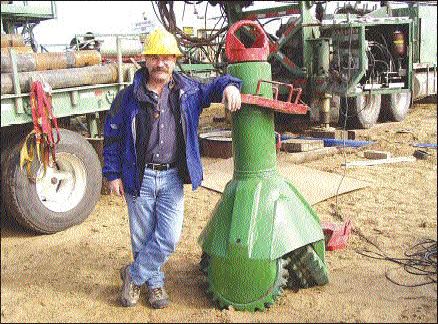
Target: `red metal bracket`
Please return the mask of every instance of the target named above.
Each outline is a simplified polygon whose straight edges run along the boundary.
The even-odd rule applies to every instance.
[[[347,220],[344,224],[340,226],[330,222],[321,222],[321,224],[325,238],[325,250],[330,251],[343,249],[346,245],[351,232],[352,226],[351,220]]]
[[[227,32],[225,44],[225,53],[230,63],[238,62],[255,61],[266,61],[269,54],[269,48],[268,39],[263,29],[260,24],[251,20],[241,20],[232,25]],[[235,33],[242,27],[250,27],[253,31],[255,35],[255,40],[251,48],[246,48],[242,42],[236,37]]]
[[[241,94],[241,99],[242,103],[261,106],[262,107],[271,109],[279,112],[291,114],[306,114],[309,108],[306,104],[302,103],[300,99],[301,98],[302,88],[294,88],[293,84],[281,83],[281,82],[265,80],[259,80],[257,86],[255,95],[247,94]],[[273,85],[272,87],[274,94],[274,99],[265,98],[260,96],[260,89],[262,83],[269,83]],[[278,100],[279,89],[280,85],[289,88],[289,92],[288,96],[287,101],[282,101]]]

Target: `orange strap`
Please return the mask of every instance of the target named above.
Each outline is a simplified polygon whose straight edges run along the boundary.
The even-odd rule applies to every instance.
[[[56,163],[56,144],[58,144],[60,140],[60,133],[56,117],[53,114],[50,93],[48,96],[44,90],[41,81],[34,81],[31,86],[30,99],[34,129],[31,133],[35,133],[33,137],[29,134],[24,143],[21,152],[20,163],[22,168],[26,165],[28,177],[34,179],[30,173],[30,165],[33,160],[33,152],[36,151],[38,160],[43,163],[44,171],[44,175],[49,161],[50,154],[54,163]],[[54,127],[56,131],[56,141],[54,140],[53,131]],[[36,149],[32,149],[34,145]]]
[[[48,163],[49,154],[51,153],[54,162],[56,162],[55,154],[56,152],[56,144],[59,144],[60,136],[59,129],[56,117],[53,114],[51,100],[51,95],[47,96],[43,88],[41,81],[33,81],[31,89],[31,104],[35,135],[37,144],[40,144],[44,142],[46,148],[43,161]],[[53,134],[53,127],[55,128],[57,137],[56,142],[55,142]]]

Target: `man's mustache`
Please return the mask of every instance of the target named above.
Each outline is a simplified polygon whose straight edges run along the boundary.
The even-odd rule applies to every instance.
[[[153,72],[164,72],[169,73],[169,70],[164,68],[156,68],[151,71]]]

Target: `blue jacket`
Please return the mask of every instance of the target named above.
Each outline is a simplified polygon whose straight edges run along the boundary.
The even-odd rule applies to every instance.
[[[135,145],[136,141],[136,116],[140,108],[140,104],[135,95],[137,87],[141,86],[147,76],[146,68],[142,68],[135,73],[133,83],[119,92],[112,104],[104,125],[104,145],[103,154],[104,160],[103,175],[110,181],[121,177],[126,192],[133,195],[139,195],[141,183],[139,167]],[[227,74],[216,78],[208,83],[201,83],[175,71],[173,75],[173,79],[180,90],[180,102],[181,120],[185,145],[185,160],[184,167],[180,166],[181,171],[186,172],[185,183],[191,183],[193,191],[200,185],[203,178],[203,174],[198,141],[198,128],[199,118],[203,108],[208,107],[213,102],[221,102],[224,88],[231,84],[241,87],[241,80]]]

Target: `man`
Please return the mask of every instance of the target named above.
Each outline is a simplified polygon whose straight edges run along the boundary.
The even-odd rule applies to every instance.
[[[222,100],[230,111],[235,111],[241,108],[240,93],[241,81],[228,75],[219,77],[208,83],[203,84],[175,71],[176,59],[182,56],[174,36],[165,30],[158,28],[149,34],[145,41],[144,56],[146,67],[137,71],[132,84],[118,93],[112,105],[105,123],[104,136],[104,162],[103,173],[109,182],[110,192],[126,198],[128,210],[131,239],[134,262],[120,269],[123,283],[120,299],[123,306],[134,306],[140,297],[140,285],[146,284],[148,288],[149,302],[153,308],[162,308],[168,306],[169,299],[164,287],[164,274],[160,269],[175,249],[182,230],[183,216],[183,183],[191,183],[193,191],[200,185],[203,176],[199,148],[197,128],[202,109]]]

